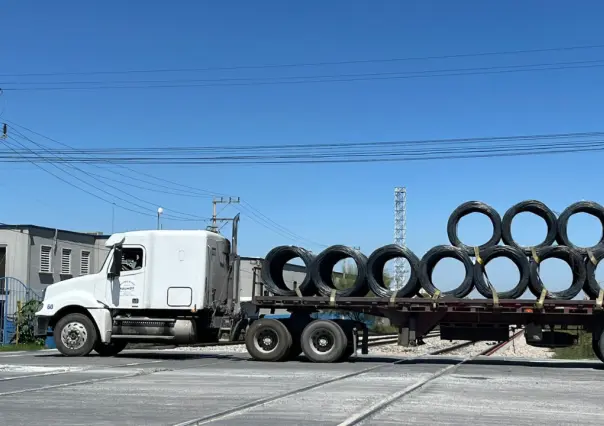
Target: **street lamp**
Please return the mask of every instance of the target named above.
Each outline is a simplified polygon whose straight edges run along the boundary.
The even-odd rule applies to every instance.
[[[160,227],[160,217],[163,212],[163,208],[161,207],[159,207],[157,211],[157,228],[159,231]]]

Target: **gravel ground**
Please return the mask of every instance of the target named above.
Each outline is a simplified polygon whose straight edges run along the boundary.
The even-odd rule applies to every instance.
[[[523,334],[520,337],[509,343],[502,349],[496,353],[496,356],[512,357],[533,358],[546,359],[554,357],[554,352],[547,348],[540,348],[531,346],[527,344]]]

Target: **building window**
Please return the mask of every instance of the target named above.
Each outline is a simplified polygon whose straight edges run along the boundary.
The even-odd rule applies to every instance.
[[[81,267],[80,274],[82,275],[86,275],[90,273],[90,258],[91,252],[89,251],[82,251],[81,254]]]
[[[40,257],[40,272],[43,273],[51,273],[51,255],[52,247],[50,246],[41,246]]]
[[[63,248],[62,250],[61,265],[61,274],[64,275],[70,275],[71,273],[71,254],[72,250],[68,248]]]

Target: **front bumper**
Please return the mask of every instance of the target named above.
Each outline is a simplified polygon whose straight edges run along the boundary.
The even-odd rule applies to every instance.
[[[37,316],[35,319],[34,330],[34,335],[37,337],[45,337],[49,335],[49,329],[50,317],[41,316]]]

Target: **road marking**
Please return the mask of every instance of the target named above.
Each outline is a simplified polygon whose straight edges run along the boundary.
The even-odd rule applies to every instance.
[[[35,388],[30,388],[4,392],[0,392],[0,396],[6,396],[30,392],[74,386],[82,384],[90,384],[125,378],[129,378],[149,375],[162,372],[183,370],[190,368],[201,368],[212,365],[228,362],[229,361],[219,361],[200,365],[182,367],[184,368],[160,368],[149,371],[142,370],[132,373],[102,378],[90,379],[53,385],[48,385]],[[91,370],[79,371],[82,372],[89,371]]]

